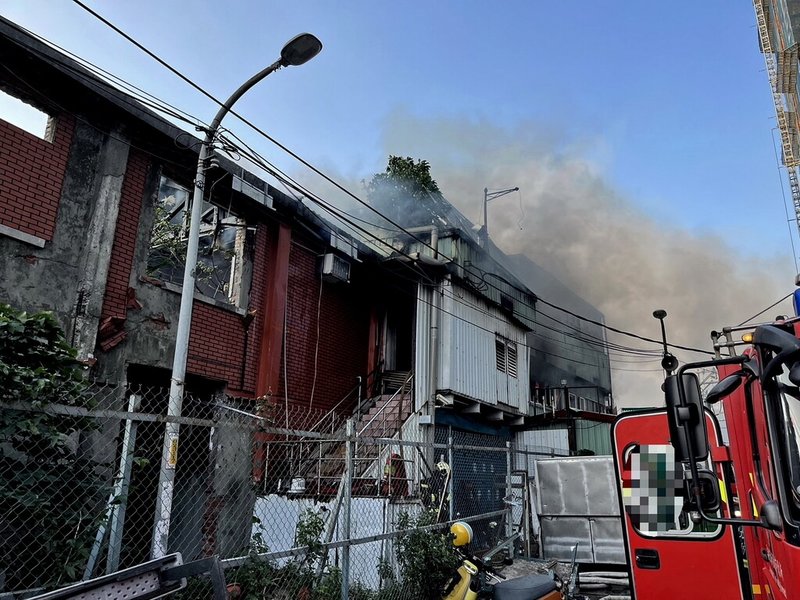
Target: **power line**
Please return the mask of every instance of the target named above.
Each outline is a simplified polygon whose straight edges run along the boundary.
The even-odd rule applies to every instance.
[[[230,114],[234,116],[306,167],[386,221],[424,246],[432,249],[431,246],[370,205],[297,154],[237,112],[231,109]],[[83,3],[79,0],[72,1],[134,45],[164,67],[218,105],[223,106],[221,101],[147,48],[132,37]],[[619,334],[655,344],[661,345],[662,341],[619,329],[580,315],[540,298],[538,300],[550,307],[564,312],[579,319],[599,326]],[[709,355],[711,351],[675,344],[667,344],[673,348]],[[510,286],[524,293],[529,291]],[[504,291],[496,286],[491,286],[500,291]],[[465,265],[465,271],[471,272]]]
[[[737,327],[744,325],[749,322],[753,320],[774,307],[791,297],[793,293],[789,293],[766,308],[747,319],[737,325]]]

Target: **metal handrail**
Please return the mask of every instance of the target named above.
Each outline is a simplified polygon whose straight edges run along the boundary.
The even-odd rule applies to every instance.
[[[372,423],[376,418],[384,412],[389,405],[398,395],[402,393],[402,397],[405,397],[407,385],[414,379],[414,374],[412,371],[398,390],[392,395],[364,426],[358,431],[357,435],[361,435]],[[402,408],[402,402],[400,407]]]
[[[309,429],[312,431],[317,431],[317,427],[327,419],[333,416],[337,411],[352,395],[354,391],[359,391],[359,395],[358,399],[357,408],[360,411],[362,399],[360,391],[362,390],[362,386],[367,389],[369,389],[369,382],[370,378],[374,378],[377,373],[379,373],[382,367],[383,361],[381,361],[376,368],[366,375],[366,377],[362,380],[361,376],[358,376],[356,385],[348,391],[342,399],[338,402]]]

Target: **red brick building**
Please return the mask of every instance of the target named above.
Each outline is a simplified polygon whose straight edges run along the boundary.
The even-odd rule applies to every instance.
[[[92,376],[106,381],[166,385],[172,360],[182,277],[181,253],[187,236],[183,215],[194,175],[196,152],[187,148],[193,138],[9,22],[0,19],[0,46],[4,67],[0,72],[0,90],[45,113],[48,125],[38,136],[0,118],[0,300],[25,310],[53,310],[84,359],[93,360]],[[252,398],[264,396],[325,411],[335,406],[376,366],[374,317],[377,313],[366,282],[370,277],[369,253],[303,205],[222,156],[218,166],[209,170],[201,243],[201,280],[194,305],[187,371],[189,389]],[[349,282],[323,276],[322,264],[328,254],[351,266]],[[354,398],[339,408],[350,409]]]

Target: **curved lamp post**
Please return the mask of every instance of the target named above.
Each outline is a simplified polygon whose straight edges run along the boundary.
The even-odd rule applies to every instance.
[[[180,417],[185,385],[185,377],[196,276],[196,267],[205,180],[206,161],[213,153],[213,143],[222,120],[237,100],[253,86],[281,67],[302,65],[316,56],[322,50],[322,44],[313,34],[303,33],[291,39],[281,50],[280,58],[242,84],[219,109],[206,133],[199,154],[193,194],[191,216],[178,322],[167,416]],[[179,423],[166,422],[152,543],[152,558],[158,558],[166,556],[172,509],[173,488],[178,455]]]

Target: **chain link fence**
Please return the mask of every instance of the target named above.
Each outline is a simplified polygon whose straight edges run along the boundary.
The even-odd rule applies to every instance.
[[[487,550],[516,535],[516,550],[533,555],[528,471],[533,456],[553,453],[548,450],[512,449],[511,440],[439,426],[421,425],[406,385],[346,412],[316,411],[279,401],[235,398],[216,393],[186,395],[181,417],[167,417],[168,389],[94,382],[76,398],[48,403],[4,402],[0,420],[0,597],[22,597],[22,593],[57,587],[142,563],[153,556],[156,523],[169,521],[168,552],[181,552],[184,562],[216,554],[222,559],[231,597],[262,598],[355,598],[361,600],[428,597],[458,565],[447,534],[449,522],[466,519],[474,529],[473,551]],[[175,468],[169,515],[156,515],[165,442],[164,434],[167,421],[180,424],[178,447],[167,446],[167,468]],[[186,598],[210,597],[210,589],[200,580],[191,583]]]

